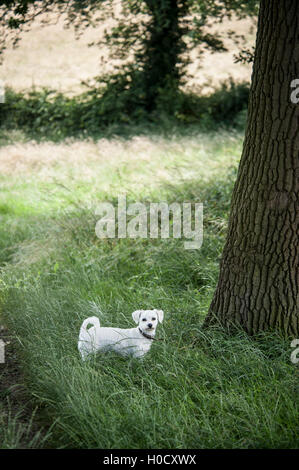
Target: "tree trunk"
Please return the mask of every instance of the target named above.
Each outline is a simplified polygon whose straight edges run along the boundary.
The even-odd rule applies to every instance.
[[[180,17],[184,15],[187,9],[185,0],[180,1],[176,0],[145,0],[150,12],[151,21],[147,31],[148,35],[144,40],[145,49],[143,57],[145,58],[143,67],[144,85],[146,96],[146,108],[149,113],[156,108],[156,103],[159,96],[166,93],[175,95],[178,89],[180,74],[180,54],[184,48],[184,44],[182,39],[183,31],[179,23]],[[169,95],[169,101],[172,102],[171,98]]]
[[[249,99],[248,121],[243,150],[236,183],[233,192],[227,238],[220,265],[220,273],[218,283],[205,324],[206,326],[219,321],[223,325],[240,324],[250,335],[261,331],[278,329],[287,335],[299,337],[299,244],[298,240],[299,230],[299,104],[291,103],[291,82],[295,79],[299,79],[299,2],[295,0],[261,0],[251,89]]]

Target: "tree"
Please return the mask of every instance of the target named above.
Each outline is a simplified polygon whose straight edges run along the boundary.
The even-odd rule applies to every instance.
[[[252,81],[249,100],[249,112],[243,150],[236,181],[232,196],[230,217],[227,237],[221,260],[218,284],[205,323],[209,325],[218,322],[226,326],[230,324],[239,324],[250,334],[270,329],[279,329],[287,335],[299,337],[299,245],[298,241],[299,227],[299,138],[298,134],[299,114],[299,105],[292,102],[291,97],[293,80],[299,78],[299,2],[292,0],[261,0]]]
[[[115,16],[115,0],[2,0],[0,3],[0,31],[2,30],[2,48],[5,47],[9,33],[15,32],[14,41],[18,42],[18,31],[28,28],[35,18],[43,13],[50,12],[65,16],[67,25],[73,25],[78,32],[91,24],[95,26],[109,17],[114,17],[118,22],[111,30],[106,32],[104,40],[110,47],[113,55],[124,60],[127,65],[116,71],[118,75],[128,77],[125,86],[131,86],[133,96],[137,95],[142,102],[146,111],[150,112],[157,107],[157,103],[162,96],[164,102],[171,106],[185,75],[185,66],[188,61],[188,51],[199,44],[202,49],[208,48],[213,51],[226,51],[222,36],[216,33],[211,34],[208,29],[213,24],[222,22],[224,18],[229,18],[234,14],[240,18],[249,15],[257,15],[257,0],[221,0],[215,1],[207,0],[121,0],[121,11]],[[240,40],[231,30],[230,35]],[[98,41],[100,46],[104,41]]]

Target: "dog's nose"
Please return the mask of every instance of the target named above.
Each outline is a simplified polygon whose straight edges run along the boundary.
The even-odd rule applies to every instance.
[[[152,323],[149,323],[148,326],[150,328],[152,328]]]

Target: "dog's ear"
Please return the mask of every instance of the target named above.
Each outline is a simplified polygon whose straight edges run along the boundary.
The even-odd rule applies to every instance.
[[[139,322],[140,316],[142,312],[142,310],[137,310],[132,313],[132,317],[136,324],[140,323]]]
[[[155,310],[158,316],[158,319],[161,324],[163,322],[164,314],[163,310],[156,310],[158,309]]]

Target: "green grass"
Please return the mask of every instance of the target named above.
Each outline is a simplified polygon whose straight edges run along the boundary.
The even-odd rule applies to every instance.
[[[33,424],[35,417],[35,411],[29,417],[21,408],[13,412],[9,403],[4,405],[1,402],[0,407],[0,449],[29,449],[43,448],[49,438],[50,434],[43,435],[40,431],[35,431],[33,428]]]
[[[201,327],[214,291],[226,229],[230,198],[242,143],[242,134],[222,132],[187,136],[98,142],[100,148],[108,146],[106,157],[98,160],[88,154],[77,166],[61,158],[54,166],[45,158],[45,149],[40,146],[40,157],[50,171],[47,175],[35,167],[19,176],[13,173],[4,180],[2,188],[1,237],[1,277],[0,292],[1,318],[17,338],[19,359],[25,376],[27,389],[39,407],[39,421],[53,428],[43,445],[48,447],[111,448],[297,448],[298,414],[295,366],[290,362],[290,344],[277,335],[269,334],[251,339],[238,329],[233,336],[217,327],[204,331]],[[129,201],[200,201],[204,203],[204,243],[199,251],[185,250],[182,240],[99,240],[93,232],[97,218],[90,207],[104,200],[114,201],[125,191]],[[144,359],[124,359],[113,354],[101,355],[84,364],[77,353],[77,338],[82,319],[97,314],[104,326],[132,327],[131,313],[138,308],[159,308],[165,311],[165,321],[158,329],[158,339]],[[59,152],[62,148],[53,146],[53,152]]]

